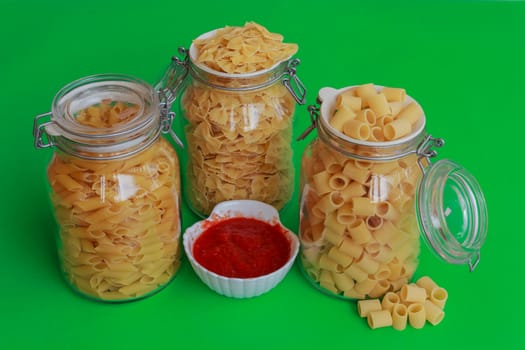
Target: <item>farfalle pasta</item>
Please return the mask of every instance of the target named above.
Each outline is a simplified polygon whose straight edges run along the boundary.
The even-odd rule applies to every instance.
[[[186,122],[184,127],[187,144],[188,160],[186,168],[187,187],[186,192],[191,207],[198,215],[207,216],[216,204],[226,200],[241,199],[260,200],[280,210],[292,196],[294,172],[292,158],[292,124],[296,101],[281,79],[287,68],[286,62],[297,50],[297,45],[282,43],[282,35],[272,33],[256,23],[248,23],[242,27],[228,27],[217,30],[213,36],[204,36],[194,41],[190,53],[193,79],[184,92],[180,100],[181,106]],[[216,71],[211,73],[201,71],[203,65]]]
[[[213,36],[194,40],[193,44],[196,47],[198,54],[194,63],[202,64],[219,72],[235,74],[243,74],[255,72],[269,68],[282,61],[287,59],[297,52],[298,48],[296,44],[283,43],[283,36],[279,34],[269,32],[265,27],[253,22],[248,22],[243,27],[229,26],[217,30]]]

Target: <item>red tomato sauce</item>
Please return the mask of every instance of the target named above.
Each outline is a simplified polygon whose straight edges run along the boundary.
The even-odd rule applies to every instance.
[[[251,218],[230,218],[212,224],[198,237],[194,244],[193,253],[196,260],[207,269],[225,277],[246,278],[258,277],[275,271],[283,266],[290,257],[291,245],[282,226],[278,224],[272,225],[260,220]]]

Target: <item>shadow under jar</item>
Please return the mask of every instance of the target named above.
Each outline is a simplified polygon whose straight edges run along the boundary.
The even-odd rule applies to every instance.
[[[206,217],[217,204],[226,200],[245,199],[256,200],[272,205],[278,210],[282,209],[292,196],[294,185],[294,173],[291,142],[293,130],[293,119],[296,103],[304,104],[305,89],[295,72],[300,60],[291,58],[279,62],[270,68],[250,73],[223,73],[196,62],[196,49],[193,43],[189,50],[179,49],[184,58],[174,57],[173,62],[158,85],[169,94],[180,95],[179,101],[183,124],[187,159],[183,158],[183,178],[185,199],[191,209],[201,217]],[[211,32],[201,35],[201,39],[215,34]]]
[[[72,82],[61,89],[54,98],[51,112],[36,117],[34,127],[35,147],[40,148],[55,147],[47,172],[50,188],[50,196],[58,226],[57,242],[60,262],[65,279],[73,289],[83,295],[96,300],[118,302],[134,300],[151,295],[166,286],[174,276],[180,264],[180,182],[178,157],[172,146],[160,133],[171,131],[172,113],[168,113],[169,107],[151,86],[140,80],[126,75],[94,75]],[[49,122],[43,120],[50,116]]]
[[[432,163],[428,160],[437,154],[432,148],[443,146],[443,140],[434,138],[425,132],[425,115],[415,124],[411,133],[396,140],[386,141],[368,141],[350,137],[334,128],[329,121],[335,110],[337,97],[352,86],[338,90],[323,87],[319,93],[320,107],[310,106],[312,125],[302,137],[315,128],[318,136],[305,148],[301,163],[300,222],[299,234],[301,243],[300,266],[306,278],[317,288],[330,295],[350,299],[378,298],[390,291],[396,291],[411,280],[418,266],[420,249],[420,231],[433,252],[450,263],[469,265],[471,272],[479,262],[479,251],[486,237],[487,225],[487,211],[482,191],[473,176],[460,166],[448,160],[442,160]],[[416,102],[407,95],[408,103]],[[374,86],[377,92],[384,87]]]

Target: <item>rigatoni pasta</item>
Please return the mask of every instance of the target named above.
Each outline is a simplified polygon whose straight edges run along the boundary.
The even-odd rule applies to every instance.
[[[63,154],[55,154],[48,169],[48,176],[51,187],[51,197],[59,227],[60,254],[62,267],[68,282],[79,292],[102,300],[119,301],[139,298],[157,290],[171,280],[178,268],[180,261],[179,237],[180,233],[179,205],[180,185],[178,174],[178,159],[176,153],[164,138],[158,138],[151,146],[140,152],[131,156],[104,161],[84,159]],[[136,112],[137,106],[108,100],[80,111],[77,116],[77,123],[102,128],[124,122]]]
[[[414,132],[421,123],[423,112],[417,103],[410,102],[404,89],[386,87],[378,88],[372,84],[366,84],[340,91],[332,101],[335,105],[326,109],[334,113],[326,117],[321,115],[322,125],[327,120],[330,133],[338,133],[339,138],[330,143],[323,138],[314,139],[305,151],[302,162],[301,176],[300,239],[310,250],[317,250],[316,256],[321,257],[331,251],[339,251],[352,258],[351,263],[340,265],[346,275],[353,279],[352,291],[336,289],[336,294],[343,297],[354,295],[366,297],[379,297],[390,291],[397,291],[410,280],[417,266],[420,246],[419,231],[416,220],[414,202],[415,189],[421,173],[417,154],[407,153],[393,159],[383,159],[379,156],[367,157],[366,151],[359,151],[360,144],[366,141],[373,153],[377,152],[368,136],[370,127],[379,127],[376,137],[378,146],[383,146],[383,141],[391,141]],[[313,282],[319,282],[317,278],[323,269],[319,262],[301,257],[302,264]],[[357,149],[350,152],[338,143],[348,142],[354,143]],[[317,227],[331,227],[315,237],[309,233]],[[401,130],[395,125],[409,123],[409,128]],[[346,118],[346,123],[340,114]]]
[[[444,320],[445,313],[439,302],[434,302],[430,294],[427,295],[426,290],[416,284],[404,284],[399,292],[387,292],[382,299],[376,298],[357,301],[357,311],[359,316],[367,318],[369,327],[372,329],[390,326],[397,330],[404,330],[408,323],[412,327],[418,329],[423,328],[426,322],[435,326]],[[440,291],[441,294],[447,295],[445,289],[438,286],[429,276],[423,276],[417,281],[432,287],[433,291]],[[351,291],[349,295],[359,295]]]

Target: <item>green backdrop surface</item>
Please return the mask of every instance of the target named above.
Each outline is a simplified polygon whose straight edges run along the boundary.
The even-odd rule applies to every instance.
[[[453,1],[426,2],[418,1],[222,1],[212,0],[190,1],[25,1],[3,0],[0,4],[0,78],[2,109],[1,130],[0,267],[0,349],[216,349],[396,349],[501,347],[507,349],[525,347],[523,288],[524,227],[521,221],[525,180],[520,169],[525,114],[523,81],[525,77],[525,1]],[[470,274],[466,266],[451,266],[439,260],[424,246],[417,275],[429,275],[450,291],[444,321],[439,325],[399,332],[390,328],[370,330],[364,320],[358,317],[354,303],[328,297],[309,286],[296,265],[282,283],[265,295],[245,300],[231,299],[214,293],[197,279],[185,257],[176,278],[162,292],[141,301],[115,305],[90,301],[73,293],[60,278],[53,235],[55,226],[46,190],[45,169],[53,151],[33,148],[32,125],[34,116],[49,111],[54,94],[66,83],[84,76],[100,73],[121,73],[133,75],[155,84],[179,46],[188,46],[197,35],[227,25],[240,25],[253,20],[284,36],[286,41],[300,44],[298,75],[308,88],[307,104],[313,104],[321,86],[339,87],[370,82],[404,88],[426,109],[428,132],[447,140],[438,157],[451,159],[461,163],[476,176],[484,190],[489,210],[489,232],[477,270]],[[298,232],[298,184],[296,180],[294,199],[280,214],[285,225]],[[297,107],[294,130],[297,137],[310,122],[305,106]],[[313,132],[306,140],[294,143],[294,163],[297,167],[304,147],[315,137]],[[198,220],[183,204],[183,229]]]

